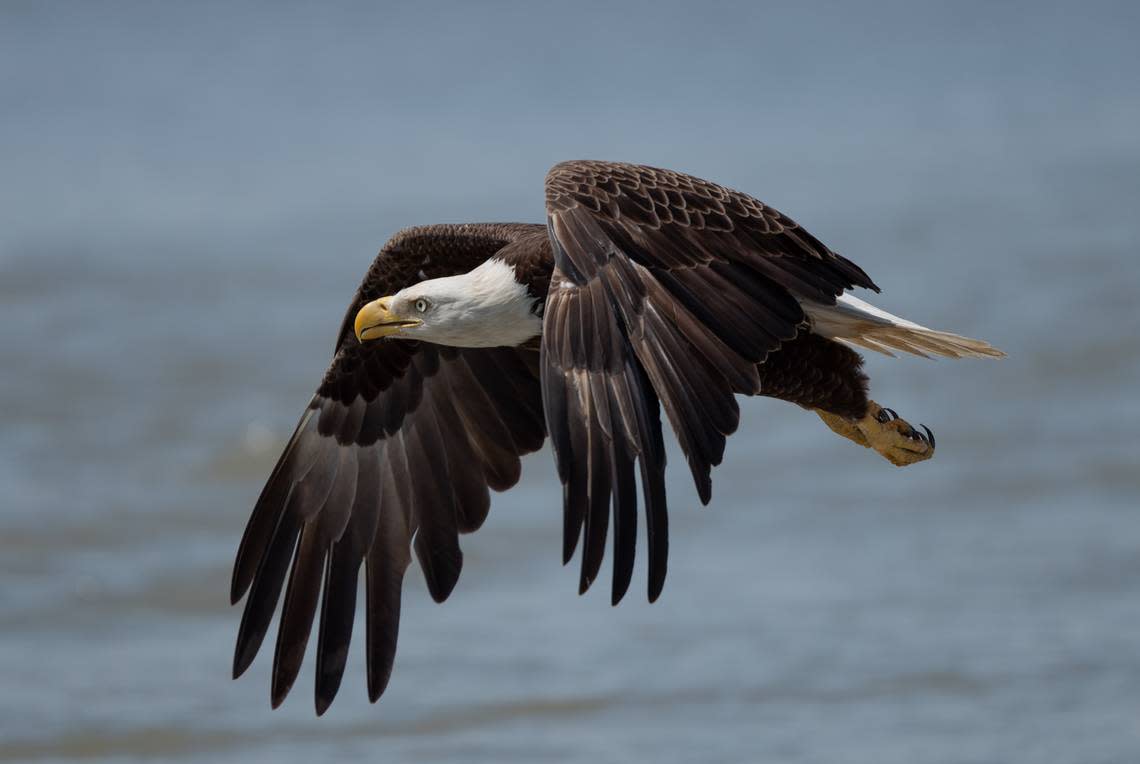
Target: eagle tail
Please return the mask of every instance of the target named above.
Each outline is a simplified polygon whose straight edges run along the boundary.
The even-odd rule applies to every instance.
[[[894,315],[846,293],[838,297],[834,306],[801,299],[801,304],[811,321],[813,333],[849,344],[893,356],[899,351],[924,357],[937,356],[952,358],[977,357],[1004,357],[1005,353],[984,341],[926,327]]]

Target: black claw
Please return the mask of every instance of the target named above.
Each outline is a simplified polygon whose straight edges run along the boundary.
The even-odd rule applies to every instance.
[[[929,442],[931,449],[935,449],[935,439],[933,434],[931,430],[926,425],[922,424],[922,426],[926,433],[927,438]]]
[[[897,419],[900,417],[899,416],[893,409],[887,408],[884,410],[887,411],[892,419]]]
[[[876,420],[881,423],[886,423],[891,420],[890,409],[882,408],[876,415]]]

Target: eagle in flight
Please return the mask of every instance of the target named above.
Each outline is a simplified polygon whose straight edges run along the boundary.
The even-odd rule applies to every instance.
[[[855,287],[880,291],[863,269],[828,248],[790,218],[748,195],[675,171],[622,163],[571,160],[552,167],[545,179],[547,224],[459,224],[408,228],[391,237],[373,262],[344,315],[333,359],[254,507],[236,556],[230,599],[246,599],[234,656],[235,678],[253,662],[285,588],[272,672],[271,703],[279,706],[298,675],[320,601],[314,702],[319,715],[329,707],[342,680],[354,620],[360,572],[364,568],[368,695],[375,702],[388,684],[396,649],[403,576],[415,552],[432,598],[443,602],[457,583],[463,560],[458,534],[477,531],[490,509],[490,490],[505,491],[520,479],[520,456],[538,450],[549,435],[563,494],[563,560],[568,562],[581,542],[580,592],[585,592],[600,572],[607,535],[612,535],[612,602],[618,604],[632,580],[638,520],[638,483],[644,515],[649,601],[659,597],[665,580],[668,544],[662,410],[678,441],[703,504],[711,500],[711,468],[723,459],[726,439],[739,425],[738,395],[773,396],[815,412],[831,430],[901,466],[931,458],[936,440],[869,399],[858,347],[893,355],[893,351],[955,358],[1002,356],[986,342],[934,330],[891,314],[850,294]]]

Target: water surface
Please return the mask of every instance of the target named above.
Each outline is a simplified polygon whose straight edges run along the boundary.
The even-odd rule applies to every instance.
[[[0,165],[0,398],[6,417],[0,433],[0,761],[275,761],[364,757],[395,761],[450,761],[1128,762],[1140,759],[1140,447],[1140,265],[1140,106],[1134,6],[969,5],[800,8],[650,6],[400,10],[347,6],[325,11],[253,3],[240,12],[219,6],[19,4],[0,10]],[[936,460],[901,472],[830,434],[814,417],[774,400],[742,400],[743,422],[714,478],[714,505],[700,509],[678,454],[671,455],[671,568],[663,599],[647,606],[640,562],[631,596],[611,609],[606,577],[585,597],[576,596],[577,572],[560,567],[560,496],[548,451],[526,459],[522,484],[497,498],[484,530],[464,539],[465,573],[445,606],[432,604],[415,569],[407,582],[399,653],[391,685],[378,706],[366,703],[359,633],[342,691],[326,717],[313,718],[311,660],[282,709],[269,711],[267,654],[236,684],[227,677],[240,611],[227,605],[229,565],[259,487],[327,362],[344,306],[375,251],[400,226],[429,222],[542,218],[542,173],[556,160],[581,156],[652,162],[714,178],[772,202],[864,267],[884,289],[882,306],[925,323],[987,338],[1011,354],[1002,363],[868,359],[875,397],[938,432]]]

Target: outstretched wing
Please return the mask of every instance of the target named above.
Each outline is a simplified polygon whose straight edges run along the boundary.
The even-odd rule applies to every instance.
[[[379,254],[346,313],[331,365],[264,488],[247,525],[235,562],[231,595],[233,603],[248,593],[235,650],[234,677],[244,672],[259,650],[288,577],[274,659],[271,698],[275,707],[285,698],[299,671],[324,583],[317,654],[315,698],[318,715],[327,709],[340,686],[352,630],[361,564],[366,568],[367,666],[369,696],[374,702],[386,687],[395,654],[403,575],[410,562],[412,541],[432,597],[441,602],[449,595],[460,574],[462,559],[457,534],[476,530],[488,514],[490,489],[501,491],[514,485],[520,477],[520,455],[538,450],[545,438],[536,351],[519,348],[460,349],[398,340],[358,343],[352,328],[353,317],[363,304],[424,279],[467,272],[521,235],[542,227],[514,225],[465,225],[408,229],[393,237]]]
[[[759,393],[758,364],[807,325],[797,296],[828,304],[851,286],[878,289],[859,267],[831,251],[787,217],[751,197],[687,175],[649,167],[587,160],[556,164],[545,178],[548,230],[555,255],[555,270],[545,308],[541,368],[545,414],[564,491],[564,557],[569,560],[581,534],[583,541],[581,591],[597,576],[603,556],[611,505],[614,529],[613,602],[622,599],[633,569],[637,512],[633,461],[639,462],[647,525],[650,601],[659,596],[666,572],[667,520],[663,483],[664,459],[658,410],[662,405],[685,455],[703,504],[711,499],[711,467],[722,460],[726,436],[737,428],[739,413],[734,395]]]

